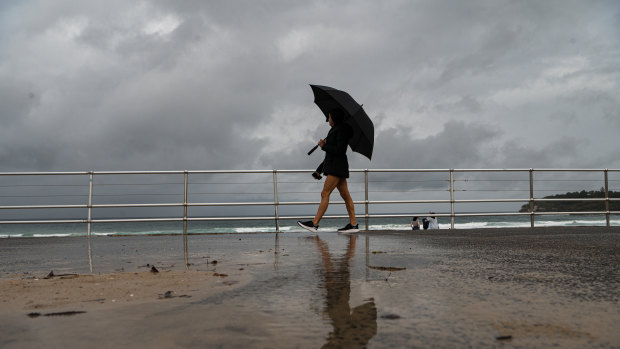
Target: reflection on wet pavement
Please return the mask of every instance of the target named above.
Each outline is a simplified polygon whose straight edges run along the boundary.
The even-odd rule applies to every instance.
[[[327,243],[315,235],[314,241],[322,259],[323,266],[320,272],[322,276],[321,285],[326,291],[325,310],[331,320],[333,331],[329,334],[328,341],[322,348],[339,348],[356,346],[363,347],[367,345],[370,339],[377,334],[377,312],[374,299],[370,298],[363,304],[351,309],[350,304],[351,281],[349,268],[350,260],[354,255],[357,236],[352,235],[348,237],[346,253],[342,257],[332,258]]]

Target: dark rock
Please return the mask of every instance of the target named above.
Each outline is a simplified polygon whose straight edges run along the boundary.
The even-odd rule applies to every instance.
[[[60,312],[48,313],[43,316],[70,316],[79,314],[86,313],[85,311],[66,311],[64,312]]]
[[[388,314],[386,315],[382,315],[381,318],[386,319],[393,320],[402,318],[399,315],[395,314]]]

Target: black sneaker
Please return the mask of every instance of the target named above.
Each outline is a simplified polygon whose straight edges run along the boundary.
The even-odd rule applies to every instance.
[[[318,225],[314,225],[313,222],[314,221],[307,221],[305,222],[297,221],[297,224],[301,227],[309,231],[314,232],[316,233],[319,227]]]
[[[343,228],[336,230],[340,233],[354,233],[359,232],[359,229],[357,223],[356,225],[352,225],[349,223]]]

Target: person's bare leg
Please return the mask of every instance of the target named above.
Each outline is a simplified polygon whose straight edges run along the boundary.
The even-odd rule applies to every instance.
[[[355,209],[354,204],[352,198],[348,189],[348,185],[346,179],[347,178],[342,178],[337,185],[338,190],[345,203],[346,208],[349,216],[351,225],[357,225],[355,213]]]
[[[319,223],[326,211],[329,204],[329,197],[340,181],[340,178],[332,175],[327,175],[325,180],[323,189],[321,193],[321,201],[318,208],[317,212],[313,221],[313,223],[315,226]]]

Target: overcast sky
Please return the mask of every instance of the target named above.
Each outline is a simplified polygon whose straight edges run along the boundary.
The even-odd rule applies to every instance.
[[[307,157],[306,152],[329,131],[321,112],[314,104],[309,83],[331,86],[349,92],[365,109],[375,123],[375,150],[372,162],[357,154],[350,154],[351,168],[620,168],[620,1],[573,1],[434,1],[255,1],[5,1],[0,2],[0,171],[121,170],[311,169],[321,161],[322,151]]]

